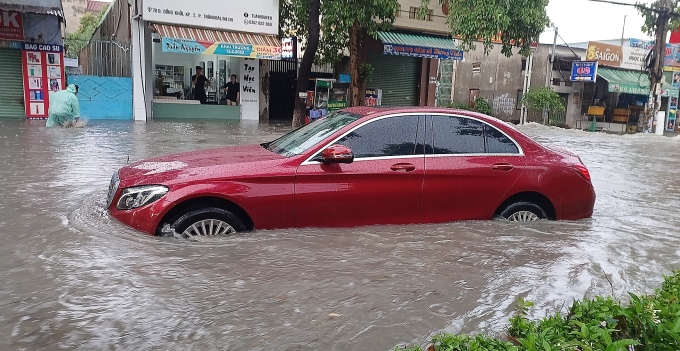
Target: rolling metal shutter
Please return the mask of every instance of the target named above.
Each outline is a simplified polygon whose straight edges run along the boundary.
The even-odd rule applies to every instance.
[[[0,82],[2,82],[2,93],[0,93],[0,118],[25,118],[23,79],[21,55],[22,51],[1,48],[0,51]]]
[[[373,67],[373,72],[367,83],[368,88],[382,89],[382,106],[418,106],[418,95],[419,71],[421,58],[387,55],[380,52],[371,52],[368,56],[368,63]]]

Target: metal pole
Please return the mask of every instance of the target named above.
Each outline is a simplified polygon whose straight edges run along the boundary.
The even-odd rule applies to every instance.
[[[548,81],[546,85],[547,88],[551,88],[552,84],[554,67],[555,58],[556,46],[558,35],[558,29],[559,28],[555,27],[554,42],[553,40],[552,51],[550,60],[550,64],[548,66],[548,70],[549,72],[548,77]],[[543,125],[547,124],[547,118],[548,120],[547,112],[545,109],[543,112]]]

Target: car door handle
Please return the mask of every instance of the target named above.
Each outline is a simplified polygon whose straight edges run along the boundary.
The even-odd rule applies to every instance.
[[[507,172],[512,170],[514,167],[513,165],[505,163],[499,163],[491,166],[491,168],[492,170],[501,171]]]
[[[410,172],[415,170],[416,168],[417,167],[413,164],[407,163],[396,163],[398,164],[394,164],[389,168],[393,171],[403,171]]]

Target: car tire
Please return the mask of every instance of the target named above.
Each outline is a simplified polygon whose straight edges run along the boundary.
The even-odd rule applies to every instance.
[[[186,239],[196,239],[196,237],[225,236],[232,235],[238,232],[245,231],[245,227],[240,219],[232,213],[224,209],[213,207],[208,207],[193,210],[179,217],[171,226],[176,236]]]
[[[548,216],[544,210],[538,205],[534,203],[530,202],[516,202],[506,207],[498,216],[501,219],[518,222],[530,222],[539,220],[543,220],[548,218]]]

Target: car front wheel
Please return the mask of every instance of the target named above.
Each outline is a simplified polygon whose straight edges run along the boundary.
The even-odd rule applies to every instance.
[[[232,213],[223,209],[212,207],[193,210],[178,218],[172,225],[175,233],[185,239],[196,239],[199,237],[205,237],[228,236],[245,230],[243,223]]]
[[[529,202],[518,202],[508,206],[500,213],[498,217],[511,221],[520,222],[531,222],[541,220],[549,218],[548,217],[545,211],[539,206],[533,203]]]

